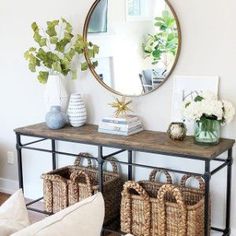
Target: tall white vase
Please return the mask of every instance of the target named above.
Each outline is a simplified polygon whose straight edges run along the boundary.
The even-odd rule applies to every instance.
[[[87,114],[85,105],[82,99],[80,94],[76,93],[72,93],[74,94],[71,94],[69,102],[68,109],[67,113],[70,124],[74,127],[79,127],[85,124],[87,119]]]
[[[61,106],[61,110],[64,112],[66,112],[69,97],[63,82],[61,77],[58,75],[49,75],[45,90],[45,100],[46,110],[49,111],[51,106]]]

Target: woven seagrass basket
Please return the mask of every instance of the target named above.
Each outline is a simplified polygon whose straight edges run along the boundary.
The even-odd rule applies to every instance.
[[[186,182],[191,176],[185,176],[181,180],[181,185],[177,186],[172,184],[162,184],[149,181],[142,181],[137,183],[133,181],[129,181],[125,183],[122,194],[121,213],[121,230],[124,232],[131,233],[136,236],[200,236],[204,235],[204,183],[202,179],[203,178],[195,177],[199,182],[199,189],[187,187],[185,186]]]
[[[127,181],[123,187],[121,207],[121,230],[124,232],[133,234],[136,236],[145,236],[156,235],[155,230],[157,227],[157,209],[158,203],[156,198],[158,191],[165,183],[162,183],[155,180],[157,173],[164,174],[166,178],[166,183],[172,184],[172,179],[170,175],[167,171],[163,171],[158,169],[155,169],[150,172],[149,180],[140,181],[137,183],[133,181]]]
[[[44,188],[44,194],[45,210],[49,212],[54,213],[59,211],[94,194],[98,192],[99,188],[98,183],[98,171],[89,158],[91,156],[87,153],[80,153],[76,159],[75,165],[67,166],[47,173],[42,175],[43,182]],[[120,204],[116,204],[121,201],[121,195],[122,187],[123,183],[119,175],[118,170],[117,164],[112,160],[115,158],[108,158],[110,159],[106,162],[110,162],[112,166],[112,171],[104,171],[103,176],[104,191],[105,211],[105,218],[104,222],[105,224],[111,221],[119,216],[120,208]],[[81,166],[81,158],[86,158],[88,162],[88,167]]]

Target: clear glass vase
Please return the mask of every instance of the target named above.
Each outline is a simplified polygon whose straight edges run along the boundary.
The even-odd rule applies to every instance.
[[[195,122],[194,134],[195,142],[201,144],[211,145],[215,145],[219,143],[220,137],[221,123],[217,120],[205,118]]]

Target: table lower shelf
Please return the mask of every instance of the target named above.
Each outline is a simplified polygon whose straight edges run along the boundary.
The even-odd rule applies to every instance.
[[[40,198],[30,201],[26,204],[28,210],[31,211],[48,216],[53,215],[53,213],[48,212],[44,210],[43,201],[42,203],[43,197],[40,197]],[[125,235],[125,233],[120,231],[119,229],[115,227],[114,229],[113,224],[114,226],[113,221],[110,225],[104,226],[103,230],[104,236],[121,236]],[[210,230],[222,233],[222,236],[227,236],[231,234],[224,229],[212,226]],[[116,222],[118,221],[120,220],[116,220]],[[118,224],[116,223],[115,223],[116,225]],[[35,207],[33,206],[36,205]]]

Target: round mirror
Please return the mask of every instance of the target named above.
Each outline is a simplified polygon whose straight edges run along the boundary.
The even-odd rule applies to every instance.
[[[161,86],[167,79],[173,70],[176,64],[179,55],[181,42],[181,33],[177,17],[170,3],[166,0],[97,0],[91,8],[86,19],[84,30],[84,38],[99,46],[99,53],[95,59],[98,64],[95,68],[94,65],[86,56],[90,69],[97,80],[108,89],[116,94],[128,96],[137,96],[149,93]]]

